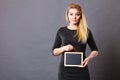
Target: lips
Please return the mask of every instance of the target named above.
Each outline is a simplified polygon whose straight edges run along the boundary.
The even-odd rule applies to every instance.
[[[77,20],[72,20],[73,22],[77,22]]]

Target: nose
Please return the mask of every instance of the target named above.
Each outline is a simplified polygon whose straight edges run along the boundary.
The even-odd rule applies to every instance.
[[[74,15],[73,18],[76,19],[76,15]]]

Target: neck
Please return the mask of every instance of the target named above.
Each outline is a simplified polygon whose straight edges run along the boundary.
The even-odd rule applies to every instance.
[[[69,24],[68,27],[69,29],[76,30],[78,26],[76,25]]]

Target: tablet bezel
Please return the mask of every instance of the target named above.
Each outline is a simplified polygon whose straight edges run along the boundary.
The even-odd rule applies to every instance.
[[[83,59],[83,52],[64,52],[64,66],[67,67],[82,67]],[[66,64],[66,55],[69,54],[77,54],[81,55],[81,61],[80,59],[81,63],[82,64],[77,65],[71,64]]]

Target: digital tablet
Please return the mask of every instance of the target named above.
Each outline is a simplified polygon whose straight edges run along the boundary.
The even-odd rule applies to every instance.
[[[64,66],[67,67],[82,67],[83,57],[83,52],[64,52]]]

